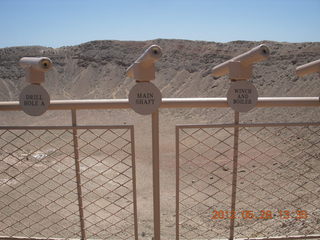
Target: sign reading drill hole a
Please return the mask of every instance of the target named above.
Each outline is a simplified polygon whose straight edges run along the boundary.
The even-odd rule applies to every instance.
[[[242,81],[237,81],[231,82],[231,84],[229,89],[227,93],[227,97],[228,105],[234,110],[238,112],[247,112],[254,108],[256,105],[258,99],[258,95],[257,90],[254,85],[247,81],[241,80]]]
[[[39,116],[46,112],[50,103],[50,99],[49,95],[45,89],[42,86],[34,84],[31,84],[23,89],[19,97],[19,102],[22,109],[25,113],[31,116]]]
[[[129,103],[133,110],[138,113],[143,115],[147,115],[157,111],[161,103],[162,96],[160,91],[153,83],[149,82],[139,82],[130,90],[129,97]]]

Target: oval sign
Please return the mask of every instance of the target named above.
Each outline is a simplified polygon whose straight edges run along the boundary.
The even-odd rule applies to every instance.
[[[244,80],[239,80],[241,81],[237,81],[231,82],[231,83],[230,87],[227,93],[227,97],[228,105],[233,109],[238,112],[247,112],[254,108],[256,105],[258,98],[258,93],[256,88],[253,84],[249,82]]]
[[[162,100],[162,96],[160,91],[153,83],[149,82],[139,82],[130,90],[129,95],[129,103],[134,111],[140,114],[145,115],[150,114],[154,112],[158,109],[160,105]]]
[[[46,90],[40,85],[32,84],[23,89],[21,93],[20,92],[19,101],[20,105],[25,113],[31,116],[39,116],[43,114],[47,110],[50,103],[50,97]]]

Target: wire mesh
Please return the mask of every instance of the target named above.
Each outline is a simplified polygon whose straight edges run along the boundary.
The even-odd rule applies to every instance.
[[[60,130],[29,130],[0,130],[0,156],[1,160],[0,169],[0,187],[1,191],[0,204],[0,235],[8,236],[45,237],[79,237],[79,219],[77,205],[77,197],[73,155],[72,132],[66,129]]]
[[[180,232],[179,237],[183,239],[200,238],[228,238],[230,230],[230,219],[235,218],[235,238],[248,238],[302,235],[307,237],[320,232],[320,202],[319,198],[320,188],[320,123],[311,125],[299,126],[281,124],[277,127],[251,124],[251,126],[240,127],[239,139],[238,178],[235,213],[230,211],[232,176],[233,132],[233,126],[220,125],[194,126],[178,126],[179,191],[177,192],[179,209],[179,221],[178,225]]]
[[[220,238],[227,238],[228,234],[229,222],[219,219],[214,219],[214,211],[218,211],[224,209],[229,209],[231,203],[232,177],[233,135],[233,129],[211,128],[179,128],[179,173],[180,177],[179,186],[179,215],[179,221],[180,237],[183,239],[208,239],[213,237]]]
[[[133,193],[132,151],[131,144],[131,130],[129,129],[91,129],[78,131],[79,155],[81,160],[82,182],[84,209],[87,236],[88,238],[111,239],[134,239],[134,222]]]
[[[73,134],[72,128],[61,129],[22,129],[6,129],[0,130],[0,188],[1,192],[0,201],[0,236],[34,238],[32,237],[49,238],[81,238],[78,202],[78,197],[82,198],[84,204],[85,230],[88,238],[113,239],[134,239],[136,223],[135,200],[133,196],[134,187],[134,163],[132,127],[128,126],[114,128],[104,126],[97,129],[93,127],[82,127],[78,129],[78,145],[80,165],[82,196],[78,196],[75,169]]]
[[[237,189],[237,217],[235,231],[237,236],[242,237],[265,237],[275,235],[308,235],[320,233],[320,201],[319,197],[320,191],[320,126],[296,126],[294,127],[282,126],[280,127],[259,127],[241,128],[239,142],[239,168],[238,179],[239,183]]]

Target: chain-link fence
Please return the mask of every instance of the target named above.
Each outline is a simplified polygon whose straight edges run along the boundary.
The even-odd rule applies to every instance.
[[[279,124],[201,125],[177,126],[177,170],[179,186],[177,188],[177,221],[176,225],[179,230],[177,238],[186,239],[205,239],[234,237],[239,238],[248,238],[302,235],[301,239],[306,239],[320,233],[320,198],[320,123],[292,124]],[[237,142],[235,136],[236,128],[240,129]],[[232,210],[232,200],[236,202]]]
[[[133,126],[83,126],[81,127],[32,127],[0,128],[0,188],[1,192],[0,203],[0,236],[5,236],[7,239],[21,237],[31,238],[35,237],[44,238],[66,238],[125,239],[135,239],[137,234],[134,149]]]

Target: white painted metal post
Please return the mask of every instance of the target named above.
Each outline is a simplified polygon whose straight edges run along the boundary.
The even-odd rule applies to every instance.
[[[180,234],[179,223],[180,219],[179,216],[180,209],[179,207],[180,201],[179,194],[180,188],[179,181],[180,183],[179,165],[180,167],[179,160],[179,155],[180,151],[179,142],[179,128],[180,127],[176,126],[175,131],[175,136],[176,154],[176,240],[179,240]]]
[[[133,125],[130,129],[131,141],[131,145],[132,163],[132,172],[133,190],[133,202],[134,220],[134,228],[135,240],[138,240],[138,227],[137,208],[137,200],[136,181],[136,172],[135,153],[135,146],[134,129]]]
[[[74,153],[75,166],[76,176],[77,189],[78,197],[78,204],[79,210],[80,224],[81,236],[81,240],[87,240],[86,236],[84,214],[83,200],[81,178],[80,163],[78,146],[77,125],[76,111],[77,110],[73,109],[71,110],[72,122],[73,137]]]
[[[234,129],[234,133],[233,160],[233,166],[232,185],[232,189],[231,208],[231,214],[232,216],[234,212],[235,214],[236,204],[236,199],[237,181],[238,161],[238,154],[239,126],[238,128],[239,120],[239,112],[236,112],[235,110],[234,121],[235,126]],[[234,239],[234,234],[235,218],[231,218],[230,221],[230,233],[229,238],[230,240]]]
[[[154,222],[154,240],[160,240],[160,178],[159,173],[160,169],[159,162],[159,114],[158,109],[161,103],[162,96],[160,90],[149,81],[155,80],[155,62],[159,60],[162,55],[162,51],[160,47],[156,45],[151,45],[127,70],[127,76],[135,79],[137,83],[130,91],[129,96],[129,103],[133,110],[138,113],[144,115],[152,114],[152,156],[153,178],[153,200]]]
[[[152,113],[152,145],[153,167],[153,197],[154,219],[154,240],[160,240],[160,176],[159,172],[160,168],[159,159],[159,114],[158,110]]]

